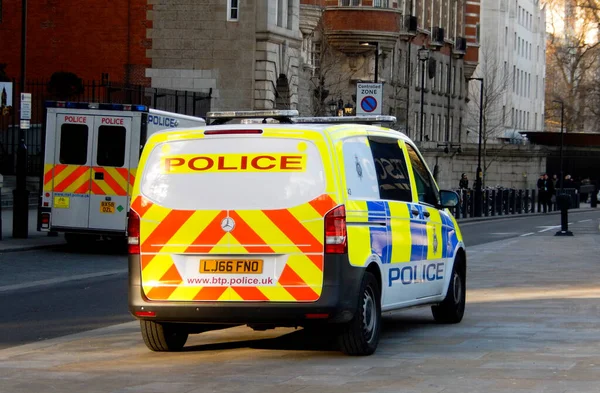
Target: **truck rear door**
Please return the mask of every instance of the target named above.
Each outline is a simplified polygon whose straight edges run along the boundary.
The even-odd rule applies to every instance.
[[[129,167],[132,136],[132,118],[130,113],[102,115],[94,116],[91,182],[91,187],[89,213],[89,228],[97,230],[120,231],[126,230],[128,198],[130,185],[133,179]]]
[[[52,223],[53,227],[70,228],[88,228],[90,175],[92,162],[92,141],[94,120],[92,116],[86,115],[84,110],[78,112],[58,113],[56,118],[55,157],[50,179],[52,184]]]

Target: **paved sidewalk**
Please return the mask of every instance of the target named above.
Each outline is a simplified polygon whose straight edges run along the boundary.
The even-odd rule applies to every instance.
[[[381,393],[598,393],[600,389],[600,335],[598,250],[600,246],[599,219],[574,226],[575,237],[554,237],[549,232],[471,247],[468,251],[468,303],[465,318],[461,324],[447,326],[434,324],[429,309],[415,309],[387,316],[380,347],[374,356],[363,358],[349,357],[332,350],[331,342],[324,338],[307,337],[304,332],[291,329],[254,332],[244,326],[192,336],[183,353],[160,354],[148,351],[142,341],[137,323],[133,322],[84,333],[7,349],[0,351],[0,391],[15,393],[42,391],[130,392],[195,393],[211,392],[282,393],[376,392]]]
[[[58,245],[65,244],[64,236],[60,235],[56,237],[49,237],[46,232],[37,232],[37,208],[31,208],[29,211],[28,223],[29,229],[29,237],[26,239],[16,239],[12,237],[13,217],[13,212],[12,208],[1,209],[2,219],[2,240],[0,240],[0,253],[12,252],[19,251],[50,247]]]

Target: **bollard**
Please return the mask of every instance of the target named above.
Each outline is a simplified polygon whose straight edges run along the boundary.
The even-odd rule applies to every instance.
[[[597,187],[595,187],[593,192],[592,192],[590,204],[591,207],[596,208],[598,203],[598,194],[597,196],[598,191]]]
[[[568,230],[568,210],[571,203],[571,199],[570,195],[562,193],[564,194],[557,195],[557,204],[561,211],[561,231],[556,232],[555,236],[573,236],[572,232]]]

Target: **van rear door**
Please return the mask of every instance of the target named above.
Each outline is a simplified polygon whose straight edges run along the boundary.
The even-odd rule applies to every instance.
[[[56,118],[55,149],[54,167],[45,176],[45,182],[51,182],[52,218],[52,226],[64,228],[87,228],[89,221],[89,199],[90,175],[92,163],[93,117],[88,115],[83,111],[63,113],[57,113]]]
[[[134,176],[130,174],[130,147],[132,139],[132,116],[128,111],[109,115],[98,115],[94,117],[94,127],[92,160],[91,186],[89,216],[89,228],[99,230],[112,230],[125,231],[127,219],[126,215],[129,198],[130,183]]]
[[[134,195],[133,209],[140,217],[140,245],[143,291],[150,300],[195,301],[239,301],[312,302],[319,299],[323,284],[324,240],[324,216],[336,205],[332,166],[324,138],[320,133],[297,132],[295,137],[282,137],[274,131],[263,135],[186,137],[178,139],[170,137],[161,143],[147,147],[142,162],[144,170],[139,181],[140,195]]]

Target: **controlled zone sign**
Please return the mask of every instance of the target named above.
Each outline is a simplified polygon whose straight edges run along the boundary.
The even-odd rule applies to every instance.
[[[356,111],[357,115],[382,115],[382,93],[383,83],[357,83],[357,107]]]

